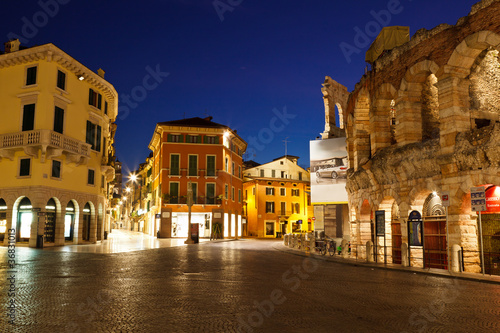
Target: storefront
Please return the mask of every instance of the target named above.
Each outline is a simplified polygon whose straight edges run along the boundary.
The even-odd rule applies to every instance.
[[[25,196],[21,201],[18,208],[17,233],[16,241],[29,241],[31,234],[31,225],[33,218],[32,208],[31,201]]]
[[[6,230],[7,221],[6,217],[6,213],[7,207],[5,201],[2,199],[0,199],[0,241],[1,243],[4,239]]]
[[[178,213],[174,212],[172,215],[172,237],[188,238],[188,227],[189,223],[188,218],[188,213]],[[211,223],[211,213],[191,213],[191,224],[199,224],[199,235],[202,237],[210,237]]]
[[[75,213],[75,209],[74,205],[72,201],[69,201],[69,202],[66,208],[65,221],[65,225],[64,234],[65,240],[70,241],[72,241],[74,236],[74,229]]]

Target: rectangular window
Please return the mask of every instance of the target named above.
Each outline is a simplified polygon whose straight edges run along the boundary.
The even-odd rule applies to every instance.
[[[217,144],[219,143],[219,139],[217,136],[204,136],[204,143],[207,144]]]
[[[242,201],[242,191],[240,188],[238,191],[238,202],[241,203]]]
[[[281,214],[279,215],[286,216],[286,202],[281,202],[280,204],[281,208],[280,206]]]
[[[292,191],[291,195],[294,196],[299,196],[300,194],[300,193],[299,189],[292,189]]]
[[[193,200],[193,204],[197,204],[198,202],[197,197],[198,199],[197,193],[198,195],[197,189],[197,185],[199,184],[195,183],[191,183],[192,185],[192,192]]]
[[[24,158],[20,159],[20,165],[19,176],[30,176],[30,169],[31,159],[29,158]]]
[[[170,175],[180,175],[180,155],[178,154],[171,154],[170,157]]]
[[[177,182],[170,182],[169,186],[170,188],[170,201],[168,201],[172,204],[176,204],[180,201],[178,200],[179,196],[179,183]]]
[[[285,171],[281,171],[281,178],[285,178]]]
[[[102,95],[96,92],[92,89],[89,89],[89,105],[93,106],[99,109],[101,109],[102,99]]]
[[[235,164],[236,163],[232,162],[232,175],[235,175]]]
[[[286,188],[280,188],[280,195],[282,196],[286,196]]]
[[[270,177],[275,178],[276,176],[276,170],[272,170],[272,176]]]
[[[32,85],[36,84],[37,78],[37,66],[35,66],[27,68],[26,77],[26,86]]]
[[[252,189],[252,195],[255,196],[256,190],[256,189],[254,186]]]
[[[242,176],[242,171],[241,166],[238,166],[238,177],[241,178]]]
[[[95,124],[89,121],[87,121],[86,134],[86,143],[90,144],[91,145],[91,149],[97,151],[101,152],[101,126]]]
[[[91,169],[88,169],[88,179],[87,184],[90,185],[94,185],[95,183],[95,171]]]
[[[23,116],[22,131],[30,131],[34,129],[34,124],[35,108],[35,104],[28,104],[23,106]]]
[[[186,135],[186,143],[201,143],[201,136],[197,135],[193,136],[194,135]]]
[[[226,183],[225,188],[225,192],[224,196],[227,201],[228,197],[228,186]]]
[[[260,177],[264,177],[265,176],[264,171],[262,168],[260,171]]]
[[[168,134],[167,137],[167,142],[173,142],[175,143],[184,142],[183,139],[183,135],[177,134],[178,135],[172,134]]]
[[[272,187],[266,187],[266,195],[274,195],[274,188]]]
[[[225,161],[225,171],[228,172],[229,172],[229,160],[226,156]]]
[[[216,172],[216,156],[207,156],[207,176],[215,176]]]
[[[108,103],[109,102],[105,101],[104,106],[104,112],[107,116],[108,112]]]
[[[52,163],[52,170],[51,177],[54,178],[61,178],[61,162],[56,160],[53,160]]]
[[[215,204],[215,184],[211,183],[207,183],[206,186],[206,203],[209,204]]]
[[[59,70],[58,69],[57,78],[57,87],[63,90],[67,90],[65,89],[66,85],[66,74],[63,72]]]
[[[64,115],[64,111],[63,109],[56,106],[55,108],[54,119],[54,129],[53,127],[54,132],[63,133]]]
[[[266,236],[274,236],[275,234],[275,222],[266,222]]]
[[[299,180],[302,180],[302,172],[299,172],[298,175]]]
[[[293,204],[291,205],[295,205],[295,212],[296,214],[300,214],[300,204],[298,203]]]
[[[197,176],[198,174],[198,156],[196,155],[189,155],[188,166],[188,176]]]
[[[105,186],[105,177],[103,176],[101,176],[101,188],[104,188]]]
[[[233,200],[235,200],[235,189],[236,188],[232,187],[231,200],[235,201]]]
[[[274,213],[275,209],[274,211],[274,202],[266,202],[266,213]]]

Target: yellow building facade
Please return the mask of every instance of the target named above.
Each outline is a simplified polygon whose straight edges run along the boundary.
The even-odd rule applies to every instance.
[[[288,233],[294,233],[309,232],[313,230],[312,208],[310,204],[310,184],[308,171],[297,165],[298,156],[283,156],[269,163],[248,168],[244,172],[244,182],[243,186],[245,202],[245,211],[247,222],[247,236],[276,238]]]
[[[15,40],[5,44],[5,53],[0,55],[0,100],[2,101],[0,131],[0,238],[6,245],[9,240],[28,243],[29,247],[89,243],[104,239],[104,230],[109,230],[108,199],[110,192],[109,184],[114,178],[114,154],[113,140],[115,128],[114,122],[118,111],[118,94],[112,85],[106,81],[102,69],[95,73],[52,44],[20,49],[19,41]]]

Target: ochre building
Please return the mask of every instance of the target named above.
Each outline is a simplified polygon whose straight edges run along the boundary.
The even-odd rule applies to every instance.
[[[95,73],[52,44],[48,44],[24,49],[16,39],[5,44],[5,53],[0,55],[0,98],[2,102],[0,130],[0,239],[6,244],[9,238],[33,247],[88,243],[94,243],[104,238],[105,231],[109,231],[109,217],[108,197],[110,193],[110,183],[114,178],[114,156],[113,139],[116,128],[114,124],[118,108],[118,96],[113,86],[104,79],[104,71],[100,70]]]

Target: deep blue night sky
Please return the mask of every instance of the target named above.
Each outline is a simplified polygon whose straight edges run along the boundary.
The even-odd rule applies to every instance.
[[[55,0],[29,1],[3,1],[0,25],[4,43],[14,33],[24,38],[27,46],[39,45],[51,42],[94,71],[101,67],[106,71],[106,79],[113,84],[121,96],[130,95],[134,88],[142,86],[143,78],[148,74],[147,67],[169,74],[142,100],[130,105],[123,101],[120,105],[116,143],[118,158],[123,162],[125,171],[135,169],[149,154],[148,145],[157,122],[193,117],[213,116],[213,121],[228,125],[247,141],[261,134],[255,156],[247,156],[263,164],[284,154],[284,139],[288,137],[288,154],[300,156],[299,165],[309,166],[309,142],[324,130],[324,107],[320,87],[327,75],[352,90],[365,70],[364,55],[369,46],[359,45],[359,53],[353,53],[348,61],[339,47],[342,42],[355,46],[356,26],[362,30],[375,21],[371,12],[379,12],[393,6],[395,14],[383,18],[390,25],[410,26],[411,36],[420,28],[430,29],[442,23],[455,24],[459,18],[468,14],[475,1],[436,0],[371,0],[349,1],[314,0],[309,1],[287,0],[258,1],[254,0],[196,0],[135,1]],[[285,109],[290,116],[282,131],[264,137],[276,112],[283,113]],[[39,24],[36,32],[25,30],[26,22]],[[47,7],[51,15],[41,14],[41,3],[53,5]],[[219,4],[219,16],[213,3]]]

